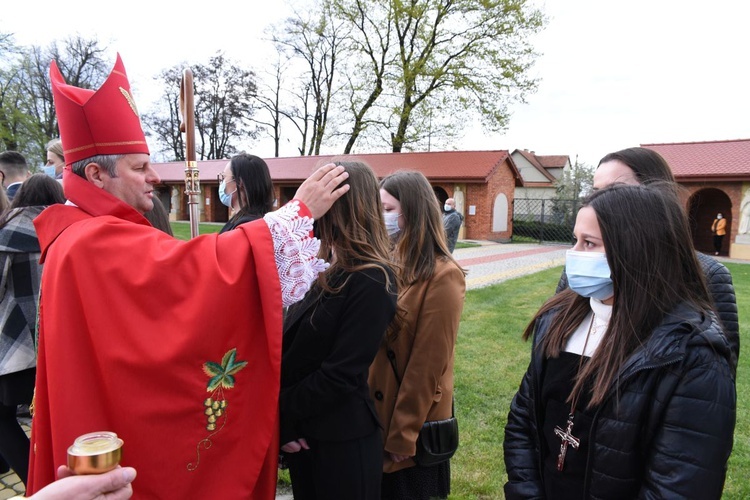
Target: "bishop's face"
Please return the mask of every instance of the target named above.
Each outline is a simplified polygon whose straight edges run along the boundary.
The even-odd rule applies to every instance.
[[[153,195],[154,185],[160,182],[160,178],[151,165],[148,154],[126,154],[116,163],[117,177],[111,177],[104,171],[101,176],[103,188],[108,192],[129,205],[142,214],[153,209]]]

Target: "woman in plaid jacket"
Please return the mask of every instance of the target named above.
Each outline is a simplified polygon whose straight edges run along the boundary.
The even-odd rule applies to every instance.
[[[16,419],[17,405],[30,403],[33,395],[36,361],[34,341],[37,307],[42,267],[39,263],[40,249],[33,221],[47,205],[65,202],[61,185],[53,179],[43,174],[37,174],[30,177],[22,184],[8,210],[0,220],[0,309],[0,454],[25,484],[27,479],[29,456],[29,440]]]

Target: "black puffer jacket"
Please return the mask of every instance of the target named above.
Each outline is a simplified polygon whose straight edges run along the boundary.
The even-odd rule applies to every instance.
[[[721,497],[726,471],[726,464],[732,448],[735,422],[735,388],[729,365],[730,350],[713,316],[706,317],[685,305],[679,305],[654,332],[644,346],[633,354],[624,365],[605,402],[597,409],[591,429],[586,470],[585,498],[598,499],[639,498],[686,498],[717,499]],[[534,348],[530,365],[512,402],[505,433],[504,456],[509,481],[505,486],[506,498],[543,498],[541,443],[541,417],[535,410],[540,407],[541,375],[545,361],[538,346],[555,314],[551,310],[537,320],[534,337]]]
[[[737,303],[731,274],[725,266],[712,257],[696,251],[696,256],[704,273],[709,293],[722,325],[724,333],[729,343],[732,355],[731,359],[732,373],[736,373],[737,362],[739,358],[740,344]],[[556,290],[556,294],[568,287],[568,281],[564,269]]]

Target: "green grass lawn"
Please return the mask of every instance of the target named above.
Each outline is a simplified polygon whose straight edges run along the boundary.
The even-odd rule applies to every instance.
[[[455,247],[455,249],[464,248],[469,248],[482,246],[480,244],[470,241],[457,241]]]
[[[536,310],[554,290],[561,272],[559,267],[482,289],[468,292],[459,332],[456,359],[456,411],[459,419],[461,445],[452,462],[452,499],[495,499],[503,497],[502,486],[507,479],[502,456],[503,434],[510,402],[527,367],[530,354],[530,345],[520,339],[522,331]],[[734,449],[730,459],[724,495],[726,499],[750,498],[750,368],[750,348],[746,347],[741,352],[737,383],[738,406]],[[750,264],[730,264],[726,264],[733,276],[741,321],[750,317]],[[743,340],[750,332],[746,322],[741,324],[741,336]]]
[[[170,223],[175,237],[179,239],[186,240],[190,240],[190,223],[186,221],[172,221]],[[223,226],[223,223],[199,223],[199,234],[206,234],[219,232]]]

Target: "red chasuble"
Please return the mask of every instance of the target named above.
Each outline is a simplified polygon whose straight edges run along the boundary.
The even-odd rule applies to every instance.
[[[94,431],[112,431],[124,440],[122,465],[137,468],[133,498],[186,499],[190,498],[273,499],[275,494],[278,447],[278,401],[282,314],[282,301],[271,236],[263,219],[221,235],[205,235],[184,243],[154,228],[132,208],[66,170],[65,193],[77,207],[58,205],[48,208],[35,221],[45,264],[43,272],[36,391],[28,490],[32,494],[55,479],[57,467],[66,463],[66,451],[77,436]]]

